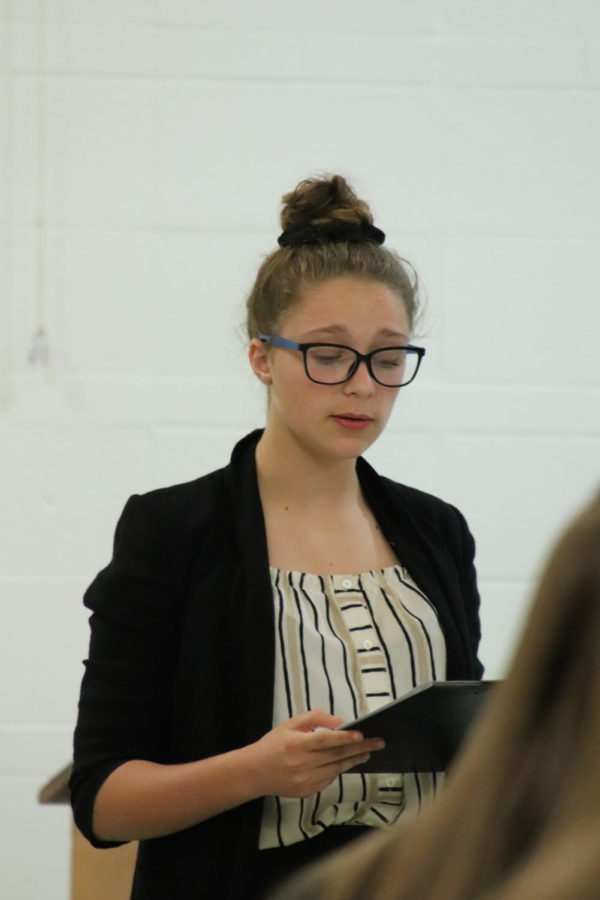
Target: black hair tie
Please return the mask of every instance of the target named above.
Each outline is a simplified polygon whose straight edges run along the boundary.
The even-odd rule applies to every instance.
[[[380,245],[385,242],[385,234],[382,230],[371,224],[365,222],[356,223],[332,222],[319,225],[304,225],[286,230],[278,237],[278,244],[282,247],[341,242],[356,243],[368,241],[372,241]]]

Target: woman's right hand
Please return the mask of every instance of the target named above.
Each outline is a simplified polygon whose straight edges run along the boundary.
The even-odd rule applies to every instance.
[[[312,710],[292,718],[276,727],[247,749],[251,751],[260,795],[275,795],[283,797],[306,798],[322,790],[340,774],[368,760],[371,752],[385,747],[384,741],[378,738],[365,739],[359,731],[336,731],[344,720],[319,710]]]
[[[102,841],[123,841],[155,838],[186,828],[261,796],[307,797],[323,789],[341,773],[368,759],[370,752],[384,746],[379,739],[364,739],[361,733],[335,730],[344,720],[320,711],[310,711],[279,725],[255,743],[214,756],[187,763],[161,764],[143,760],[129,760],[112,771],[100,787],[94,804],[93,833]]]

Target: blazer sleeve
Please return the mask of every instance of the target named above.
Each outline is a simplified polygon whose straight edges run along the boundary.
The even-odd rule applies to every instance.
[[[72,808],[77,826],[95,847],[109,847],[117,844],[97,840],[92,829],[93,807],[98,790],[111,772],[128,760],[141,759],[159,762],[165,759],[173,675],[178,643],[178,601],[180,589],[176,575],[168,561],[160,531],[149,510],[146,498],[135,495],[128,500],[117,526],[112,561],[95,579],[85,593],[84,604],[92,611],[89,653],[82,682],[74,741],[74,762],[70,783]]]
[[[452,507],[458,517],[461,537],[462,553],[463,591],[463,603],[468,637],[474,669],[474,675],[475,679],[481,679],[484,671],[483,665],[479,659],[478,653],[481,636],[480,609],[480,597],[478,589],[476,571],[474,562],[475,556],[475,542],[464,517],[458,509]]]

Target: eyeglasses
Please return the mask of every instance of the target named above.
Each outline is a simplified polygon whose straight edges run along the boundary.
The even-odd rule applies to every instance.
[[[353,377],[361,362],[365,362],[370,376],[379,384],[386,387],[402,387],[413,381],[416,376],[426,349],[410,345],[379,348],[364,355],[349,346],[331,343],[300,343],[277,336],[264,334],[259,336],[260,340],[277,347],[300,351],[303,355],[304,366],[307,377],[317,384],[332,385],[345,383]]]

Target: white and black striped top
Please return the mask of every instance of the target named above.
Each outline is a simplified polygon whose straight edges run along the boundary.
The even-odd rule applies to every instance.
[[[426,681],[446,679],[446,645],[435,609],[401,565],[353,575],[316,575],[270,568],[274,599],[276,642],[273,726],[310,709],[321,709],[349,721],[374,710]],[[331,824],[385,826],[416,810],[436,792],[441,780],[440,774],[344,774],[320,793],[308,799],[266,797],[259,845],[261,849],[287,845],[315,836]]]

